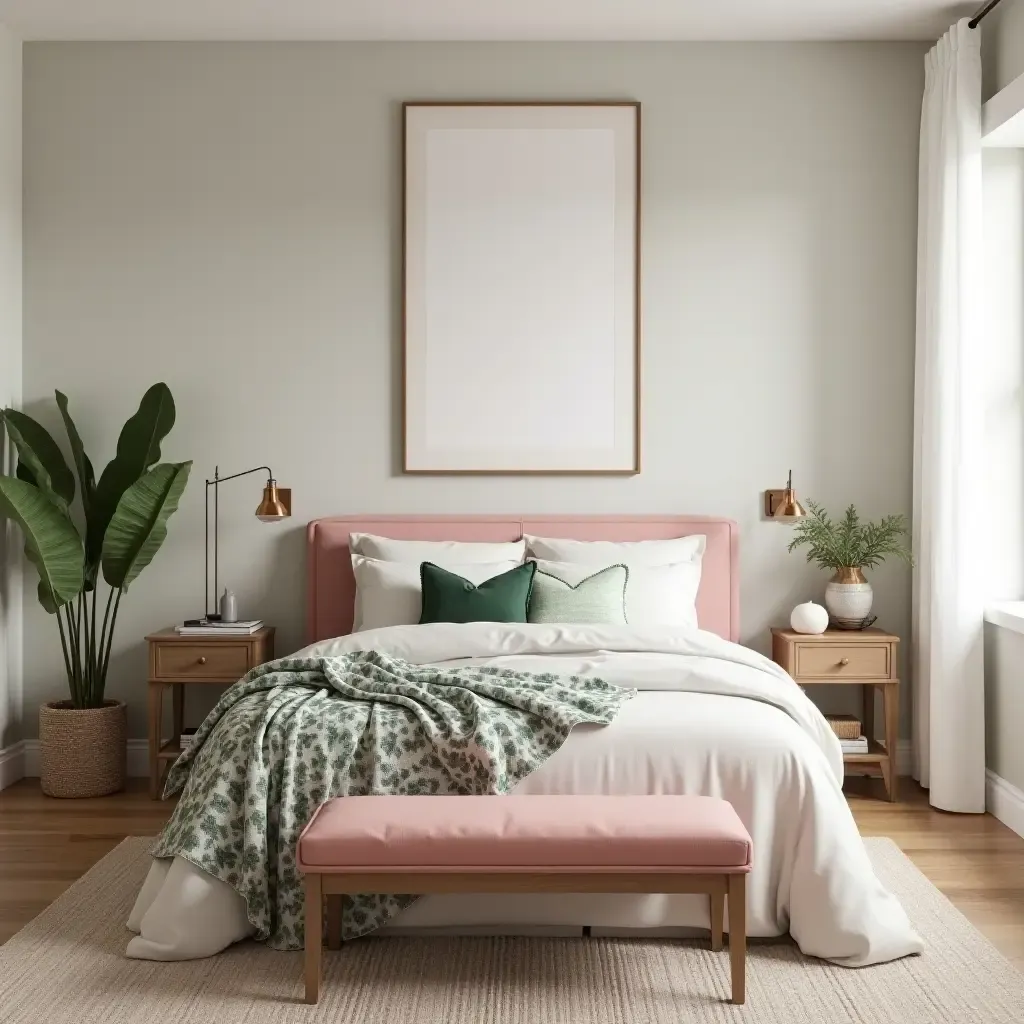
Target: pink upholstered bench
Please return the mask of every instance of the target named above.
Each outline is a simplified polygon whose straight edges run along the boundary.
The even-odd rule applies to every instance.
[[[385,893],[519,892],[706,893],[711,897],[711,948],[721,950],[726,894],[729,906],[732,1002],[745,1002],[745,877],[751,866],[752,840],[731,805],[716,798],[693,796],[411,796],[349,797],[330,800],[321,806],[303,831],[298,844],[298,867],[305,875],[305,1001],[316,1004],[319,996],[324,898],[328,900],[328,945],[340,947],[340,895],[370,892]]]

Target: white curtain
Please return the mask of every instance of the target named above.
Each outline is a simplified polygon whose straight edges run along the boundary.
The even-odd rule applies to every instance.
[[[982,562],[979,539],[984,526],[977,513],[983,475],[981,342],[982,216],[980,33],[969,28],[966,19],[954,26],[927,55],[920,144],[913,532],[916,567],[914,571],[912,661],[915,778],[928,790],[932,805],[949,811],[980,812],[985,810],[985,785]]]

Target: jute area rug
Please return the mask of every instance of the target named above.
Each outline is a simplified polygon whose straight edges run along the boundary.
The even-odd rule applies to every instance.
[[[207,960],[166,964],[127,960],[123,955],[128,936],[123,924],[147,869],[149,839],[127,839],[0,950],[0,1021],[9,1024],[269,1024],[294,1021],[345,1024],[683,1024],[711,1022],[756,1022],[760,1024],[969,1024],[1020,1024],[1024,1019],[1024,978],[887,839],[866,840],[879,877],[901,900],[928,945],[924,955],[855,971],[803,957],[789,940],[753,944],[748,959],[747,1006],[728,1004],[728,953],[712,953],[699,941],[525,938],[370,938],[326,954],[320,1005],[311,1008],[301,1002],[302,953],[281,953],[247,942]]]

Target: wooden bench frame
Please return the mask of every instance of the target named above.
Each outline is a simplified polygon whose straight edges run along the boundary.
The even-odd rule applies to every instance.
[[[746,919],[746,872],[710,871],[705,873],[583,872],[505,871],[471,872],[467,871],[305,872],[305,1002],[317,1004],[321,982],[324,902],[326,898],[328,948],[341,948],[341,895],[370,892],[387,894],[498,893],[629,893],[706,894],[710,896],[711,949],[722,950],[725,904],[728,897],[732,1003],[745,1003]]]

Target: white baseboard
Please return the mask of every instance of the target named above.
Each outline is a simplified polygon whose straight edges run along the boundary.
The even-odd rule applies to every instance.
[[[0,790],[23,777],[39,777],[39,740],[27,740],[0,751]],[[148,742],[144,739],[129,739],[127,746],[127,772],[129,777],[149,777],[148,755]],[[897,775],[908,776],[912,773],[911,741],[905,739],[898,742],[897,749]],[[1020,799],[1024,798],[1016,789],[990,773],[990,779],[996,779],[1004,786],[1008,786]]]
[[[1017,834],[1024,837],[1024,792],[991,771],[986,770],[986,809],[995,817]]]
[[[1024,792],[989,770],[986,773],[986,805],[987,811],[1020,836],[1024,837]],[[0,791],[24,777],[39,777],[39,740],[26,740],[0,750]],[[127,770],[129,777],[148,777],[148,742],[143,739],[129,739],[127,746]],[[903,776],[910,775],[912,769],[911,744],[910,740],[900,740],[897,746],[897,773]]]
[[[1024,838],[1024,792],[991,771],[986,771],[986,807],[991,814],[1016,833]],[[39,740],[25,740],[0,751],[0,791],[24,777],[39,777]],[[127,770],[129,777],[148,777],[148,742],[144,739],[129,739],[127,746]],[[897,747],[897,773],[903,776],[910,775],[912,769],[911,744],[910,740],[900,740]]]
[[[0,749],[0,791],[23,778],[25,774],[24,765],[24,743],[20,741],[7,748]]]
[[[127,744],[127,776],[132,777],[149,777],[148,748],[148,741],[144,739],[128,739]],[[24,768],[23,775],[27,777],[39,777],[40,747],[38,739],[24,740]]]

